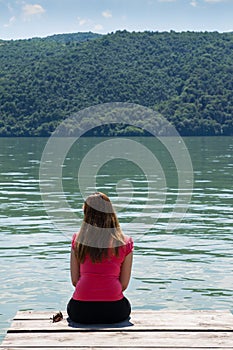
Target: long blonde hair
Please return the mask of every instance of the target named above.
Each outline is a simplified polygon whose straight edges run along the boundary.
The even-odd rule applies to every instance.
[[[88,254],[93,263],[101,262],[103,258],[107,258],[111,252],[111,254],[118,256],[119,252],[119,246],[124,245],[124,236],[121,230],[119,222],[110,200],[107,195],[101,192],[96,192],[87,198],[84,204],[84,219],[77,237],[76,246],[76,256],[79,262],[83,263]]]

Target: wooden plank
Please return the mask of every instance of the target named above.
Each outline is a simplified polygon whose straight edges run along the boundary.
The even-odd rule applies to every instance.
[[[177,348],[171,347],[164,347],[158,346],[153,346],[153,349],[172,350],[202,350],[205,348],[201,347],[191,347],[193,348],[187,347],[175,347]],[[73,350],[71,349],[85,350],[89,349],[94,350],[99,350],[102,348],[98,347],[86,347],[72,346],[72,348],[70,347],[57,347],[53,349],[58,350]],[[31,348],[27,347],[1,347],[0,345],[0,350],[28,350]],[[108,350],[123,350],[130,349],[132,350],[132,348],[128,347],[127,348],[123,347],[104,347],[101,349]],[[206,349],[225,350],[232,350],[233,348],[231,347],[212,347]],[[54,348],[48,347],[33,347],[33,350],[51,350]],[[137,349],[152,349],[152,347],[141,347],[140,345],[140,348],[134,348]]]
[[[20,312],[16,315],[9,331],[9,332],[44,331],[48,332],[61,331],[61,332],[97,330],[101,331],[110,330],[119,330],[120,327],[127,331],[148,330],[152,330],[156,331],[161,330],[199,330],[206,331],[208,330],[229,331],[233,330],[233,316],[230,312],[220,311],[178,311],[180,312],[168,311],[164,312],[158,311],[146,311],[142,312],[134,311],[131,316],[131,320],[120,323],[111,325],[86,325],[71,323],[67,323],[67,314],[64,312],[64,319],[54,324],[50,318],[53,314],[49,313],[30,313]]]
[[[185,316],[205,315],[209,315],[213,316],[221,314],[222,315],[231,316],[233,317],[232,313],[228,310],[171,310],[165,309],[167,310],[133,310],[131,314],[132,315],[138,315],[141,317],[146,314],[148,316],[161,315],[161,317],[169,315],[173,315],[177,317],[180,317],[180,315]],[[22,319],[47,319],[57,312],[58,311],[18,311],[15,316],[13,320]],[[64,317],[67,317],[67,312],[63,311],[62,310]]]
[[[153,346],[153,349],[172,350],[202,350],[205,348],[201,347],[191,347],[193,348],[187,347],[169,347]],[[98,347],[83,347],[75,346],[75,345],[71,347],[57,347],[53,349],[58,350],[73,350],[71,349],[85,350],[89,349],[94,350],[99,350],[102,348]],[[27,347],[1,347],[0,345],[0,350],[28,350],[31,348]],[[101,349],[108,350],[123,350],[130,349],[132,350],[132,348],[128,347],[127,348],[123,347],[104,347]],[[207,348],[205,349],[226,350],[232,350],[233,348],[233,347],[210,347],[212,348]],[[48,347],[33,347],[33,350],[51,350],[54,348]],[[139,347],[134,349],[152,349],[152,347],[143,347]]]
[[[217,347],[223,347],[233,348],[233,332],[151,332],[146,331],[140,332],[135,332],[115,331],[113,332],[86,332],[48,333],[11,333],[6,335],[2,345],[4,347],[39,347],[82,347],[104,347],[120,347],[132,348],[161,347],[190,347],[188,348],[196,347],[209,348],[213,349]]]
[[[130,321],[112,325],[86,325],[74,324],[71,328],[66,320],[67,314],[63,312],[64,318],[61,322],[53,323],[50,319],[55,312],[18,312],[14,319],[11,327],[0,348],[0,350],[11,350],[46,349],[66,350],[76,349],[83,350],[88,348],[95,349],[115,350],[132,349],[147,349],[151,348],[155,349],[172,350],[170,349],[194,350],[207,348],[212,349],[233,350],[233,316],[230,311],[186,310],[162,310],[158,311],[152,310],[133,310]]]

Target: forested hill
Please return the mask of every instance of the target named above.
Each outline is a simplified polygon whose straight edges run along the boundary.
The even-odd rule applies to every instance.
[[[84,33],[57,35],[46,38],[38,38],[27,40],[6,41],[0,40],[0,136],[48,136],[63,119],[86,107],[107,102],[130,102],[149,107],[163,114],[163,116],[173,123],[181,135],[233,135],[233,33],[203,32],[152,32],[130,33],[125,30],[105,35],[98,35],[91,33]],[[151,122],[145,119],[145,125]]]

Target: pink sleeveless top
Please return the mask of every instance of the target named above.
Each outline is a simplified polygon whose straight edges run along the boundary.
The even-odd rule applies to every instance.
[[[115,301],[119,300],[123,298],[122,288],[119,279],[120,274],[121,266],[125,258],[129,253],[133,251],[133,241],[131,237],[125,236],[125,245],[119,246],[119,256],[115,256],[113,255],[108,258],[104,258],[101,262],[93,263],[87,255],[84,262],[80,264],[80,277],[76,285],[75,290],[73,294],[73,299],[83,301]],[[75,249],[75,242],[78,234],[74,234],[72,240],[72,249]]]

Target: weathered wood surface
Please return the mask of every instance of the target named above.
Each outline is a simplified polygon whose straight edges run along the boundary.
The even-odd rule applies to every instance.
[[[212,348],[221,347],[233,347],[233,334],[225,332],[173,332],[149,332],[145,331],[141,332],[135,332],[116,331],[112,332],[83,332],[49,333],[49,335],[45,335],[45,333],[34,333],[20,334],[14,333],[10,334],[10,339],[6,339],[3,345],[8,346],[27,347],[25,346],[35,347],[39,345],[41,347],[53,347],[64,346],[72,348],[78,347],[82,347],[86,348],[95,347],[101,348],[118,346],[119,347],[142,348],[173,347],[177,348],[188,347],[208,347]]]
[[[61,350],[80,349],[78,350],[91,349],[119,350],[128,349],[161,349],[165,350],[178,349],[186,350],[209,349],[216,349],[233,350],[233,315],[228,311],[147,311],[143,310],[132,312],[131,319],[120,324],[108,325],[90,325],[72,324],[67,321],[67,315],[63,313],[64,319],[57,323],[53,323],[51,319],[53,313],[49,312],[18,312],[14,319],[10,328],[0,348],[1,350],[52,349]]]
[[[110,330],[119,330],[119,328],[123,328],[129,331],[144,330],[158,331],[159,330],[201,330],[233,330],[233,316],[230,311],[189,311],[145,311],[134,311],[131,316],[130,320],[118,324],[108,325],[84,325],[71,323],[67,322],[67,314],[63,312],[64,319],[56,324],[51,322],[52,312],[46,312],[41,313],[37,312],[18,312],[14,318],[9,332],[38,330],[43,331],[82,331],[86,331],[87,329]]]

